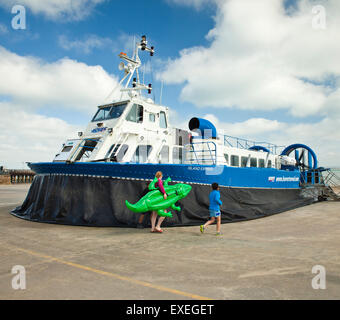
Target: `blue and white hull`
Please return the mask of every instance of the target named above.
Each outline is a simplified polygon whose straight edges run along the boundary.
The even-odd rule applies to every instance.
[[[89,176],[95,176],[124,179],[137,179],[152,180],[157,171],[162,171],[165,177],[171,176],[172,181],[196,184],[205,184],[210,185],[215,182],[224,187],[243,188],[274,189],[296,189],[300,188],[300,170],[288,171],[269,168],[242,168],[230,167],[222,165],[213,166],[178,164],[140,164],[118,163],[94,163],[86,162],[72,164],[60,163],[35,163],[29,164],[30,168],[38,174],[82,175]]]
[[[221,207],[222,223],[250,220],[271,215],[313,203],[316,195],[307,194],[304,189],[299,187],[300,171],[282,171],[273,169],[235,168],[224,166],[179,165],[175,164],[129,164],[107,163],[36,163],[29,166],[37,173],[26,199],[23,204],[12,212],[15,216],[32,221],[73,225],[119,227],[136,227],[139,215],[128,210],[125,205],[125,199],[134,204],[139,200],[144,190],[153,178],[156,171],[161,170],[166,178],[170,176],[173,182],[184,182],[192,186],[192,190],[186,198],[181,200],[178,204],[181,208],[180,212],[173,212],[173,217],[164,220],[164,226],[179,226],[200,225],[208,219],[209,213],[209,196],[212,182],[218,182],[220,186],[221,198],[224,202]],[[145,226],[149,226],[149,219],[144,219]]]

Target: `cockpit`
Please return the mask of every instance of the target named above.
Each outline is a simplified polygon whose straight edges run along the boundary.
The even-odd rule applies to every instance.
[[[92,120],[92,122],[102,121],[104,120],[117,119],[120,117],[126,108],[127,107],[127,103],[121,103],[123,104],[114,105],[110,105],[102,107],[99,108]]]

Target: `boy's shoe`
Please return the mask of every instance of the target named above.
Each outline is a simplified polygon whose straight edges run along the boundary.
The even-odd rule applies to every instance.
[[[201,225],[200,228],[200,232],[203,233],[205,228],[204,229],[204,225]]]
[[[217,236],[221,236],[223,234],[221,232],[217,232],[216,235]]]

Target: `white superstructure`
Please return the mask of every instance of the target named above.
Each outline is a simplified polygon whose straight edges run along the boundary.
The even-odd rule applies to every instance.
[[[55,157],[54,161],[79,162],[111,162],[192,164],[209,165],[214,164],[238,167],[270,167],[280,169],[282,164],[291,163],[296,160],[288,157],[284,159],[274,153],[263,150],[250,150],[246,147],[241,147],[238,143],[234,145],[230,143],[230,138],[225,137],[212,139],[201,139],[196,136],[193,140],[190,132],[172,127],[169,120],[169,108],[156,104],[152,99],[146,98],[141,94],[141,90],[146,90],[151,94],[152,84],[146,85],[141,82],[138,70],[142,64],[139,55],[139,50],[146,51],[153,55],[155,51],[153,47],[148,48],[145,36],[143,36],[141,42],[136,44],[136,48],[132,58],[127,57],[126,53],[120,53],[119,57],[125,62],[120,63],[119,69],[124,72],[124,76],[118,85],[121,92],[121,98],[117,101],[99,106],[97,111],[84,132],[78,132],[79,139],[72,139],[65,142],[61,150]],[[128,87],[131,82],[133,87]]]

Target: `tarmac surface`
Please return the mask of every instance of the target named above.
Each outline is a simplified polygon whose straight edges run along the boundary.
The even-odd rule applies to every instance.
[[[0,300],[23,299],[154,299],[158,300],[211,299],[340,299],[340,202],[322,202],[269,217],[240,223],[222,224],[223,236],[215,236],[215,226],[211,226],[203,235],[199,231],[199,227],[188,227],[166,228],[163,234],[150,233],[148,229],[78,227],[38,223],[22,220],[9,214],[10,210],[22,203],[28,190],[29,185],[0,185]],[[326,289],[312,289],[313,278],[320,276],[319,271],[312,273],[312,268],[318,265],[325,267]],[[12,289],[18,276],[10,271],[17,265],[25,267],[25,289]]]

